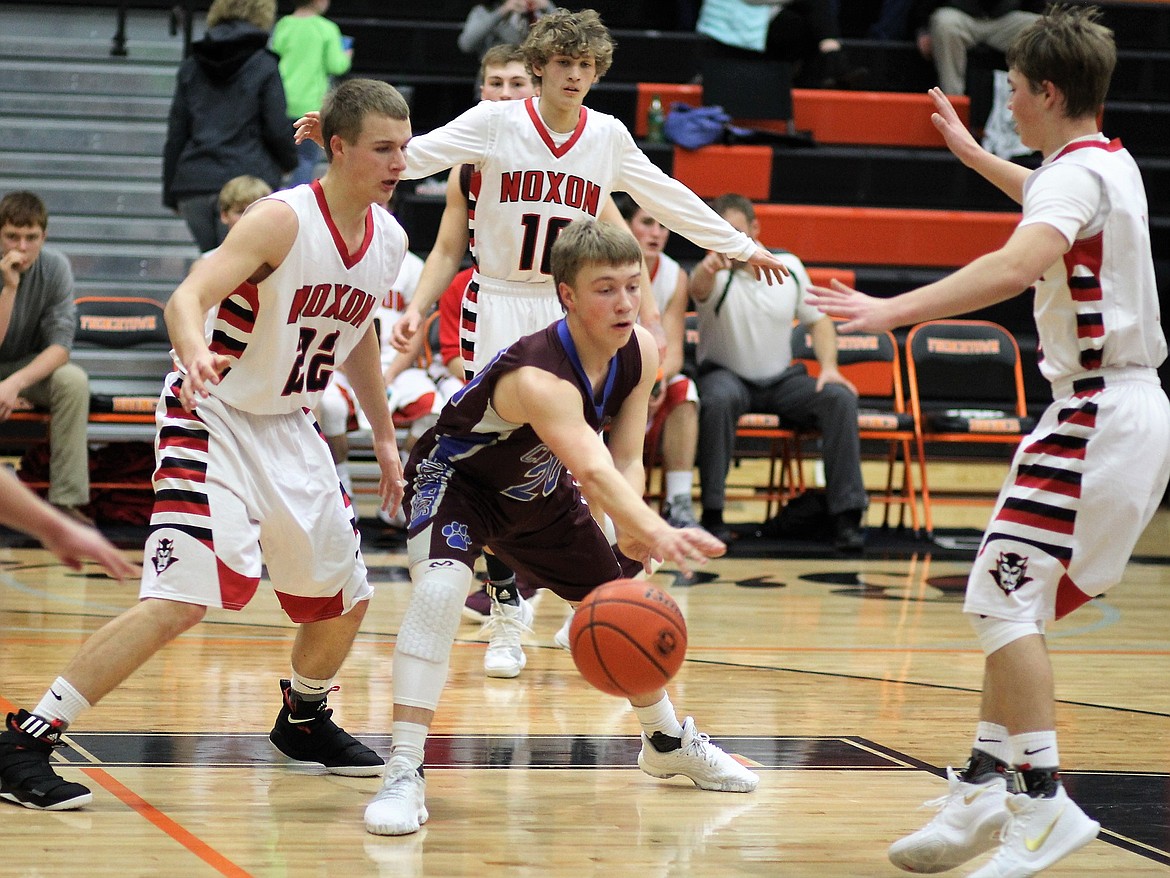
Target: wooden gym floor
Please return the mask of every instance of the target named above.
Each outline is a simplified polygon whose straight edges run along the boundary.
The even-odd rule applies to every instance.
[[[93,804],[78,812],[38,813],[0,802],[0,876],[175,876],[574,876],[893,876],[885,847],[929,818],[920,803],[943,793],[942,768],[964,760],[977,711],[981,658],[960,611],[962,582],[970,562],[960,553],[907,541],[857,558],[786,553],[781,557],[720,559],[689,584],[668,571],[656,575],[688,616],[688,660],[670,689],[676,708],[760,772],[755,794],[702,793],[683,780],[657,781],[636,769],[637,723],[625,703],[592,690],[576,675],[570,656],[551,644],[565,611],[555,595],[540,601],[525,671],[515,680],[488,680],[482,674],[483,646],[474,623],[463,623],[427,757],[429,824],[415,837],[379,838],[364,833],[361,815],[379,780],[342,778],[288,763],[267,742],[293,632],[268,590],[241,613],[215,611],[77,723],[59,756],[63,775],[93,788]],[[1170,626],[1167,622],[1170,513],[1163,511],[1147,532],[1121,586],[1050,630],[1057,680],[1062,759],[1069,790],[1104,827],[1099,840],[1050,871],[1053,876],[1170,876]],[[84,637],[135,600],[136,584],[114,584],[90,568],[75,574],[16,534],[0,541],[0,707],[32,706]],[[378,591],[331,703],[341,724],[384,754],[389,750],[390,660],[408,592],[401,540],[375,526],[366,528],[366,558]],[[123,536],[128,553],[137,559],[141,543]]]

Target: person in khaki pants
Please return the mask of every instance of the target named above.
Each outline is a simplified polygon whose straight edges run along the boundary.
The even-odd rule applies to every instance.
[[[49,217],[44,203],[33,192],[17,191],[0,198],[0,343],[0,422],[28,403],[50,410],[50,502],[72,518],[92,524],[79,507],[89,503],[88,451],[86,442],[89,405],[88,375],[69,359],[76,326],[72,273],[65,255],[44,245]]]

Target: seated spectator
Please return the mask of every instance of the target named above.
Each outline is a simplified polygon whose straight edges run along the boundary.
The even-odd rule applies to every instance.
[[[703,526],[717,536],[729,534],[723,519],[726,480],[733,453],[737,420],[748,411],[779,415],[782,425],[818,429],[822,435],[828,506],[835,523],[834,544],[843,551],[857,551],[864,547],[860,524],[868,499],[861,477],[856,390],[837,368],[836,332],[831,319],[804,302],[803,293],[810,282],[803,264],[794,254],[776,251],[791,273],[779,287],[760,281],[743,263],[734,263],[719,253],[709,252],[691,273],[689,292],[696,304],[698,323],[699,448]],[[717,198],[712,207],[734,227],[756,239],[760,227],[750,200],[740,195],[730,194]],[[809,328],[821,372],[817,380],[809,376],[803,364],[793,363],[790,342],[794,318]]]
[[[693,475],[698,437],[698,393],[693,381],[682,372],[686,313],[688,302],[688,275],[674,259],[662,252],[671,232],[625,194],[626,193],[616,193],[614,200],[642,250],[666,338],[666,351],[661,363],[661,376],[652,390],[646,440],[647,457],[657,456],[660,442],[666,501],[665,517],[673,527],[688,527],[697,525],[692,506]]]
[[[967,57],[970,49],[978,45],[986,45],[1004,52],[1020,31],[1036,20],[1042,4],[1036,0],[918,0],[913,14],[918,48],[923,57],[934,60],[940,88],[948,95],[963,95],[966,89]]]
[[[860,88],[868,78],[868,70],[851,65],[840,43],[837,22],[828,0],[703,0],[696,30],[716,42],[721,51],[740,58],[744,53],[756,53],[771,59],[799,65],[798,81],[808,86],[830,88]]]
[[[74,519],[87,524],[94,523],[78,508],[90,503],[87,434],[90,394],[87,374],[69,359],[76,326],[72,271],[64,254],[44,246],[49,215],[43,201],[32,192],[16,191],[0,199],[0,276],[3,286],[0,295],[0,421],[8,420],[13,412],[33,405],[48,409],[51,417],[49,428],[50,462],[49,502]]]
[[[458,47],[465,53],[481,58],[491,47],[502,44],[522,44],[532,23],[556,9],[555,5],[549,0],[503,0],[493,7],[483,4],[476,4],[469,13],[457,41]]]

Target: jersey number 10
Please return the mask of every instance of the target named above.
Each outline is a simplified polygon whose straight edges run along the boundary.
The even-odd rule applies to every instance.
[[[518,268],[522,271],[529,271],[533,269],[542,216],[536,214],[524,214],[520,220],[524,229]],[[573,221],[563,217],[550,217],[547,223],[539,268],[540,272],[547,275],[551,275],[551,250],[560,231]]]

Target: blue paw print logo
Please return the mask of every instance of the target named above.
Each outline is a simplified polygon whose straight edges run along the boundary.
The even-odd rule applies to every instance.
[[[450,547],[461,550],[465,550],[469,548],[470,542],[467,526],[463,523],[453,522],[444,527],[442,533],[447,539],[447,543]]]

